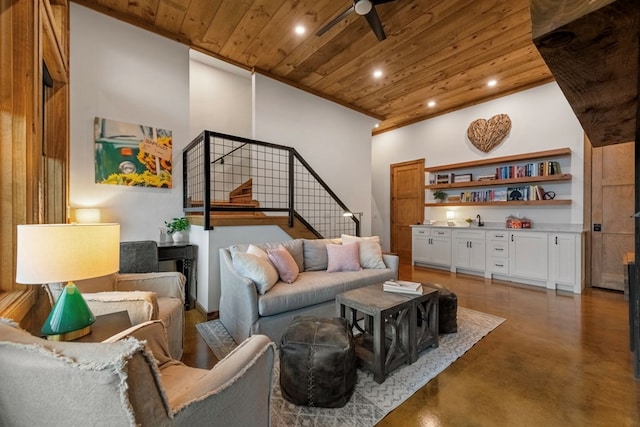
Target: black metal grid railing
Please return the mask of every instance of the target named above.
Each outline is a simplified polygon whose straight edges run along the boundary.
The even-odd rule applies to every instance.
[[[208,131],[204,131],[183,150],[184,177],[183,208],[186,213],[202,213],[205,218],[205,228],[210,229],[210,214],[241,212],[262,212],[266,215],[277,215],[285,213],[289,218],[289,224],[293,225],[294,217],[304,223],[319,237],[333,238],[345,234],[360,234],[359,218],[343,216],[344,211],[350,211],[296,150],[290,147]],[[251,191],[248,195],[241,190],[249,181]],[[232,193],[240,193],[233,198]]]

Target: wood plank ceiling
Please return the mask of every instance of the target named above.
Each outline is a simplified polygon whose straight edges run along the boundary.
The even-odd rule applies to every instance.
[[[387,36],[386,40],[379,42],[363,17],[353,13],[322,36],[315,36],[316,31],[351,5],[351,0],[72,0],[79,4],[186,44],[204,53],[279,80],[344,105],[380,120],[379,127],[372,132],[379,133],[552,81],[553,77],[532,42],[529,0],[399,0],[376,6]],[[296,24],[307,28],[302,36],[294,32]],[[497,79],[497,86],[487,87],[487,81]],[[374,70],[382,70],[382,78],[373,77]],[[427,105],[429,100],[437,103],[433,108]]]

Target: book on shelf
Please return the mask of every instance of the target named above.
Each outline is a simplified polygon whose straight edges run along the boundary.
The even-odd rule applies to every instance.
[[[543,162],[520,164],[522,165],[510,165],[500,166],[496,168],[496,176],[500,179],[522,178],[529,177],[556,175],[561,174],[560,162],[555,161],[541,161]]]
[[[422,295],[422,284],[417,282],[404,281],[400,280],[389,280],[384,282],[383,286],[383,290],[389,292],[405,293],[418,295]]]

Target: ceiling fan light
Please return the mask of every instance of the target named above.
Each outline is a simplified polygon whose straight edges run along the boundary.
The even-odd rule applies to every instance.
[[[368,14],[371,10],[373,6],[370,0],[359,0],[361,1],[356,1],[354,5],[356,13],[359,15],[364,15]]]

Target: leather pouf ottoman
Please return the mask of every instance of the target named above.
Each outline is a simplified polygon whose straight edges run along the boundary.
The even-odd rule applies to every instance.
[[[439,290],[439,334],[457,333],[457,296],[452,292],[440,284],[430,283],[423,283],[425,286]]]
[[[343,407],[349,400],[356,384],[356,366],[355,343],[345,318],[330,318],[307,316],[296,317],[284,334],[280,346],[280,385],[282,394],[285,399],[297,405],[332,408]]]

